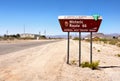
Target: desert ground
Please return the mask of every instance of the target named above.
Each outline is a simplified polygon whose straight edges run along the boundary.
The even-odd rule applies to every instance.
[[[54,42],[42,45],[36,46],[30,48],[24,49],[6,54],[4,54],[0,55],[0,81],[120,81],[120,57],[116,56],[116,54],[120,54],[120,47],[114,46],[115,45],[101,44],[93,43],[93,61],[95,61],[99,60],[100,62],[99,69],[97,70],[92,70],[89,68],[83,68],[78,66],[78,44],[79,46],[78,41],[72,40],[70,40],[70,63],[71,63],[72,60],[76,60],[77,65],[72,64],[66,64],[67,46],[67,40],[62,40],[58,42]],[[82,41],[81,49],[82,55],[82,62],[86,61],[90,61],[90,43],[88,42]],[[7,44],[9,43],[4,42],[4,44]],[[0,46],[3,45],[3,43],[1,43]],[[100,50],[99,52],[97,51]]]

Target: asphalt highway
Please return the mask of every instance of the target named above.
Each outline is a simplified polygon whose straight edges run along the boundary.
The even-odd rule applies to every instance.
[[[14,44],[16,43],[12,44],[14,43],[10,44],[0,44],[0,55],[7,54],[13,52],[15,52],[20,50],[27,49],[33,47],[42,45],[55,42],[58,42],[58,40],[54,41],[38,41],[34,42],[36,41],[32,42],[28,42],[18,43]]]

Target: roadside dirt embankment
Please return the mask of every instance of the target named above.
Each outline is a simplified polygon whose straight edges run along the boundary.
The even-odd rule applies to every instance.
[[[120,58],[114,55],[120,53],[120,48],[116,47],[111,45],[93,44],[93,61],[100,60],[100,70],[92,70],[88,68],[84,68],[78,67],[78,41],[76,41],[70,40],[70,63],[72,60],[76,60],[77,65],[67,65],[66,62],[67,45],[67,41],[65,40],[62,41],[53,43],[51,43],[40,46],[35,47],[19,51],[3,55],[0,55],[0,81],[119,81],[120,79]],[[89,61],[90,54],[89,53],[89,43],[85,42],[82,42],[82,62],[85,61]],[[97,51],[100,50],[100,52]]]

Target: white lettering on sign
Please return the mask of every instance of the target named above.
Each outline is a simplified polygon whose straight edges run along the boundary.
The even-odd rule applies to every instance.
[[[92,32],[96,31],[91,29],[88,31]]]
[[[89,30],[87,29],[81,29],[81,31],[83,31],[87,32]]]
[[[76,24],[83,24],[83,21],[82,21],[70,20],[69,23],[70,23],[73,24],[71,23]]]
[[[70,24],[69,27],[80,27],[80,25],[78,25]]]
[[[83,21],[79,20],[70,20],[69,23],[69,27],[80,27],[80,24],[83,24]],[[85,27],[85,26],[84,25],[84,27]]]
[[[74,29],[74,33],[75,32],[79,31],[79,29]]]
[[[64,29],[64,31],[72,31],[72,29]]]
[[[85,28],[87,27],[87,24],[82,24],[82,27]]]

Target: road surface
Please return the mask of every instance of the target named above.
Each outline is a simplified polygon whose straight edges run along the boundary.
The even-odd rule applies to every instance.
[[[14,43],[4,44],[0,44],[0,55],[1,55],[9,53],[14,52],[25,49],[33,47],[42,45],[50,43],[57,42],[57,40],[51,41],[52,40],[48,41],[36,41],[26,42]]]

